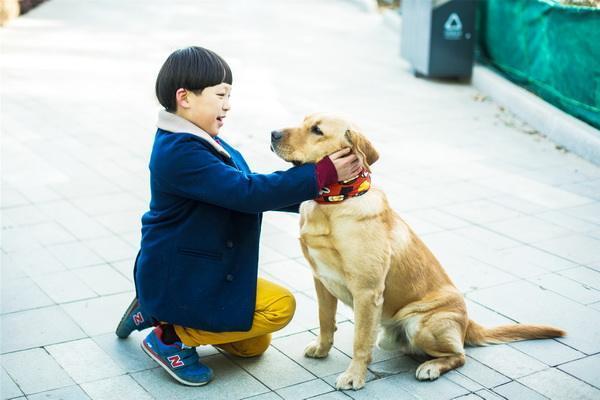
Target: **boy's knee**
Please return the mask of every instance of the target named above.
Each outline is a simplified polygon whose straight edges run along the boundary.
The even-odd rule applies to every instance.
[[[228,353],[236,356],[245,358],[254,357],[258,356],[264,353],[268,348],[271,342],[271,336],[272,335],[268,334],[238,342],[224,344],[217,346],[219,347]]]
[[[278,300],[271,304],[271,309],[269,314],[272,316],[272,322],[277,325],[279,330],[289,323],[293,317],[296,309],[296,301],[294,296],[291,292],[287,292],[285,295],[281,296]]]

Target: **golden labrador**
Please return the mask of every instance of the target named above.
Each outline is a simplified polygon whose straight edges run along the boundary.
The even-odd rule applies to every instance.
[[[418,380],[433,380],[448,371],[461,366],[465,363],[464,345],[483,345],[527,339],[560,337],[565,335],[565,331],[549,326],[516,324],[486,329],[469,319],[463,297],[429,249],[410,228],[390,207],[384,193],[374,188],[364,192],[369,185],[368,181],[362,184],[362,195],[335,202],[323,204],[312,200],[302,203],[300,210],[300,242],[304,255],[312,268],[319,307],[320,335],[304,349],[306,357],[325,358],[333,345],[337,299],[353,308],[355,317],[353,358],[348,368],[338,378],[335,386],[339,389],[358,389],[364,386],[366,374],[378,328],[381,328],[377,342],[382,349],[393,350],[399,349],[406,353],[425,354],[434,358],[420,364],[415,373]],[[378,154],[370,142],[350,123],[343,119],[316,113],[305,118],[301,126],[272,132],[272,149],[281,158],[294,164],[313,163],[332,153],[345,147],[351,147],[362,160],[366,170],[378,159]]]

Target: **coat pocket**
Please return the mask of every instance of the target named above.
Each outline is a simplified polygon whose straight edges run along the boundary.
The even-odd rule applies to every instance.
[[[199,258],[202,258],[217,261],[221,261],[223,257],[223,253],[214,252],[200,249],[184,248],[178,248],[178,253],[182,255]]]

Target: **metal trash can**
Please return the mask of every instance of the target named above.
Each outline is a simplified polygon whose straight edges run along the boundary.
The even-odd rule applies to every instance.
[[[417,75],[435,78],[456,78],[463,79],[471,77],[474,57],[476,0],[402,0],[402,22],[401,55],[411,63]]]

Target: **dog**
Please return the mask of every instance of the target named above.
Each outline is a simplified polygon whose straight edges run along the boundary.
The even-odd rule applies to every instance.
[[[378,329],[377,345],[384,350],[399,350],[408,354],[426,355],[432,358],[418,366],[415,377],[419,380],[434,380],[444,373],[465,364],[465,345],[479,346],[528,339],[562,337],[567,333],[552,326],[515,324],[486,329],[469,319],[463,297],[432,253],[404,221],[390,208],[385,193],[369,185],[370,166],[380,158],[374,147],[356,126],[342,118],[324,114],[314,114],[306,117],[300,126],[273,131],[271,135],[271,148],[281,158],[296,165],[317,162],[329,154],[349,146],[364,164],[364,172],[353,181],[340,183],[334,194],[328,187],[321,191],[319,199],[302,202],[300,209],[300,246],[312,270],[318,302],[320,332],[316,340],[305,347],[305,357],[325,358],[333,345],[337,300],[353,308],[355,319],[353,357],[347,369],[337,378],[336,389],[357,389],[364,387],[367,370]]]

